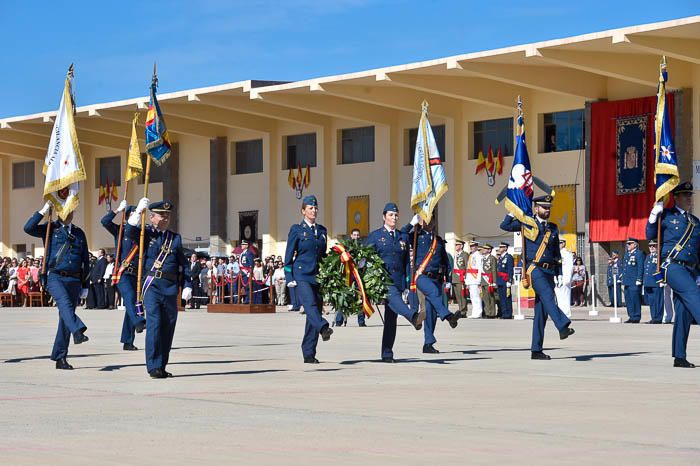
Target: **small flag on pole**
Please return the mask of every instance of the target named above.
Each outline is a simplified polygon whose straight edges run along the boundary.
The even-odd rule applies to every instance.
[[[162,113],[156,97],[158,81],[154,64],[154,72],[150,92],[150,100],[145,127],[146,149],[153,160],[159,166],[165,162],[170,155],[172,146]]]
[[[657,202],[664,200],[667,196],[680,182],[677,158],[671,130],[670,119],[666,104],[666,83],[668,80],[666,57],[664,56],[660,65],[660,70],[657,100],[657,108],[655,120],[655,184],[656,188],[655,197]]]
[[[125,181],[128,181],[141,175],[143,171],[141,156],[137,134],[136,125],[139,115],[137,112],[132,121],[132,131],[127,161],[127,166],[125,174]]]

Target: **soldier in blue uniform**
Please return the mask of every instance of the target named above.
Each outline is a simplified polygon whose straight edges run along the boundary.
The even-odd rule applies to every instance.
[[[123,345],[123,351],[135,351],[139,349],[134,345],[135,333],[141,333],[146,325],[144,317],[137,315],[136,304],[136,286],[138,262],[138,244],[123,234],[120,250],[120,258],[116,259],[114,274],[117,275],[119,270],[123,267],[117,286],[126,310],[124,316],[120,341]],[[125,200],[121,202],[115,212],[109,211],[101,220],[101,224],[115,239],[115,250],[116,250],[120,226],[113,221],[118,213],[125,211],[127,220],[136,207],[127,205]]]
[[[623,257],[622,270],[622,284],[624,288],[625,302],[628,315],[628,320],[624,323],[639,323],[641,319],[641,290],[644,268],[644,255],[638,248],[639,244],[638,240],[634,238],[628,238],[627,245],[627,251]]]
[[[367,239],[367,245],[373,247],[383,260],[385,268],[393,282],[388,288],[385,309],[381,354],[382,362],[391,363],[395,362],[393,355],[393,346],[396,336],[397,314],[405,317],[417,330],[421,330],[423,316],[416,310],[411,310],[403,301],[402,294],[406,287],[406,272],[409,261],[408,252],[409,242],[408,235],[396,228],[399,215],[398,207],[395,203],[390,202],[385,205],[383,212],[384,226],[370,233]]]
[[[514,261],[513,256],[508,253],[509,244],[503,242],[499,244],[500,256],[497,265],[497,286],[499,298],[501,319],[513,319],[512,308],[512,298],[510,290],[512,284],[514,269]]]
[[[255,255],[249,247],[249,244],[247,240],[241,240],[242,251],[240,255],[240,259],[241,274],[247,276],[247,279],[243,283],[248,283],[252,276],[252,272],[254,265]],[[240,299],[240,303],[247,304],[251,302],[250,298],[248,294],[250,290],[250,286],[242,286],[241,289],[244,294]]]
[[[320,259],[326,255],[327,241],[327,229],[316,222],[318,210],[318,201],[314,195],[303,197],[301,211],[304,219],[299,223],[291,226],[288,236],[284,262],[285,266],[285,275],[287,286],[296,289],[296,295],[300,305],[304,307],[306,318],[305,331],[301,346],[304,363],[315,364],[320,363],[316,357],[316,350],[319,334],[324,341],[328,341],[333,331],[330,327],[328,321],[322,317],[322,302],[316,277],[318,273]]]
[[[644,265],[644,274],[643,278],[644,294],[646,296],[647,302],[650,308],[651,320],[646,323],[650,324],[662,324],[664,308],[664,296],[663,283],[657,283],[655,276],[657,269],[658,260],[657,243],[655,240],[650,240],[649,245],[650,252],[646,257]]]
[[[147,370],[151,378],[161,379],[173,376],[166,369],[172,344],[178,313],[179,287],[183,286],[182,299],[188,301],[192,295],[189,262],[185,254],[180,235],[167,229],[170,218],[170,213],[174,208],[173,204],[166,201],[150,203],[147,198],[142,198],[129,218],[124,234],[132,241],[138,244],[141,230],[138,226],[142,212],[147,208],[150,210],[150,225],[146,227],[145,233],[143,261],[144,281],[142,288],[143,305],[146,315],[146,362]]]
[[[607,273],[607,284],[609,300],[609,307],[617,306],[621,306],[622,302],[622,293],[621,278],[622,268],[619,259],[619,253],[616,251],[612,251],[608,262]]]
[[[692,183],[686,182],[678,185],[672,192],[676,207],[664,209],[662,202],[655,203],[650,214],[646,228],[647,239],[657,239],[657,222],[661,221],[660,256],[662,262],[661,271],[667,284],[674,293],[676,308],[676,317],[674,321],[672,352],[674,359],[674,367],[689,368],[696,367],[686,359],[687,340],[693,321],[700,322],[700,288],[698,288],[699,274],[698,268],[700,248],[700,220],[689,212],[693,209],[693,188]]]
[[[531,350],[531,359],[542,360],[550,360],[550,356],[543,352],[543,345],[545,325],[548,317],[552,318],[562,340],[567,338],[574,333],[574,329],[570,327],[571,322],[557,305],[554,289],[555,283],[562,283],[561,270],[561,258],[559,246],[558,227],[549,221],[553,199],[550,194],[533,199],[534,205],[534,218],[538,226],[538,234],[534,241],[528,238],[524,238],[527,263],[524,268],[524,273],[529,270],[531,278],[531,285],[535,292],[535,316],[533,322],[533,328]],[[508,213],[500,226],[502,230],[510,232],[520,232],[523,224]],[[539,247],[546,239],[545,246],[538,255]]]
[[[450,287],[451,270],[446,252],[444,240],[434,232],[435,225],[434,218],[427,224],[416,214],[409,224],[403,228],[402,232],[407,233],[409,242],[413,243],[413,238],[417,233],[415,260],[415,281],[417,289],[425,295],[425,312],[423,353],[430,354],[436,354],[440,352],[434,347],[436,340],[434,333],[438,315],[442,321],[447,320],[452,328],[457,327],[459,316],[449,311],[443,302],[443,293],[442,288],[446,283]],[[415,227],[418,223],[422,224],[418,232]]]
[[[60,220],[52,222],[50,240],[45,252],[48,273],[46,288],[53,298],[58,308],[59,320],[57,331],[50,359],[54,361],[56,369],[70,370],[74,368],[66,361],[71,334],[76,345],[90,340],[85,334],[87,327],[75,312],[79,299],[87,297],[89,268],[89,254],[86,236],[80,228],[72,224],[73,215],[71,211],[64,221]],[[24,229],[25,233],[34,237],[45,239],[48,223],[40,224],[41,220],[51,210],[51,203],[47,202],[42,209],[34,213],[25,224]]]

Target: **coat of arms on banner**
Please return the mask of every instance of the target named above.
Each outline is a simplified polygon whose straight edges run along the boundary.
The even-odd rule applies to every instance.
[[[632,117],[618,118],[616,122],[616,183],[618,195],[637,193],[642,193],[646,191],[646,146],[647,116],[636,116]]]

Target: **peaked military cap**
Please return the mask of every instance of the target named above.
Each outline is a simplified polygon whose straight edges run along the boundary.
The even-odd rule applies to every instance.
[[[499,245],[499,247],[505,247],[507,248],[511,246],[508,243],[502,242]]]
[[[460,239],[456,239],[455,241],[455,245],[456,244],[464,245],[465,243],[464,241]]]
[[[487,244],[482,245],[483,249],[491,250],[493,249],[492,245],[491,245],[487,243]]]
[[[639,243],[639,240],[635,238],[629,237],[627,241],[626,242],[627,244],[634,243]]]
[[[318,207],[318,203],[317,198],[313,195],[307,195],[309,196],[305,196],[302,200],[302,204],[308,206],[313,206]]]
[[[475,240],[471,240],[470,242],[469,240],[469,245],[470,247],[474,246],[478,246],[479,244],[479,242]]]
[[[398,213],[399,211],[398,207],[395,203],[391,202],[387,202],[389,203],[386,203],[383,210],[383,214],[385,214],[388,212],[394,212]]]
[[[693,186],[691,182],[685,182],[680,184],[674,188],[671,192],[674,194],[688,193],[692,194],[693,192]]]
[[[533,202],[538,205],[545,207],[550,207],[554,199],[555,198],[551,195],[547,194],[547,195],[540,196],[533,199]]]
[[[243,239],[244,240],[241,240],[240,244],[243,245],[247,245],[249,244],[247,240]]]
[[[168,201],[160,201],[156,202],[150,203],[148,207],[150,211],[155,212],[170,212],[174,209],[174,205]]]
[[[656,240],[650,240],[648,244],[650,245],[648,246],[657,246],[657,244],[658,244]]]

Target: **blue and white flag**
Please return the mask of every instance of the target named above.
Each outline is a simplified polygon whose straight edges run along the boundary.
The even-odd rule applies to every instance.
[[[663,200],[680,182],[677,158],[673,141],[669,114],[666,105],[666,84],[668,77],[666,66],[666,57],[663,57],[660,67],[660,72],[657,99],[657,108],[655,120],[655,184],[656,188],[655,197],[657,202]]]
[[[423,102],[422,112],[418,130],[414,159],[411,201],[412,210],[422,218],[424,222],[429,223],[432,218],[433,211],[439,200],[448,189],[444,169],[433,133],[427,116],[428,110],[428,102]]]

